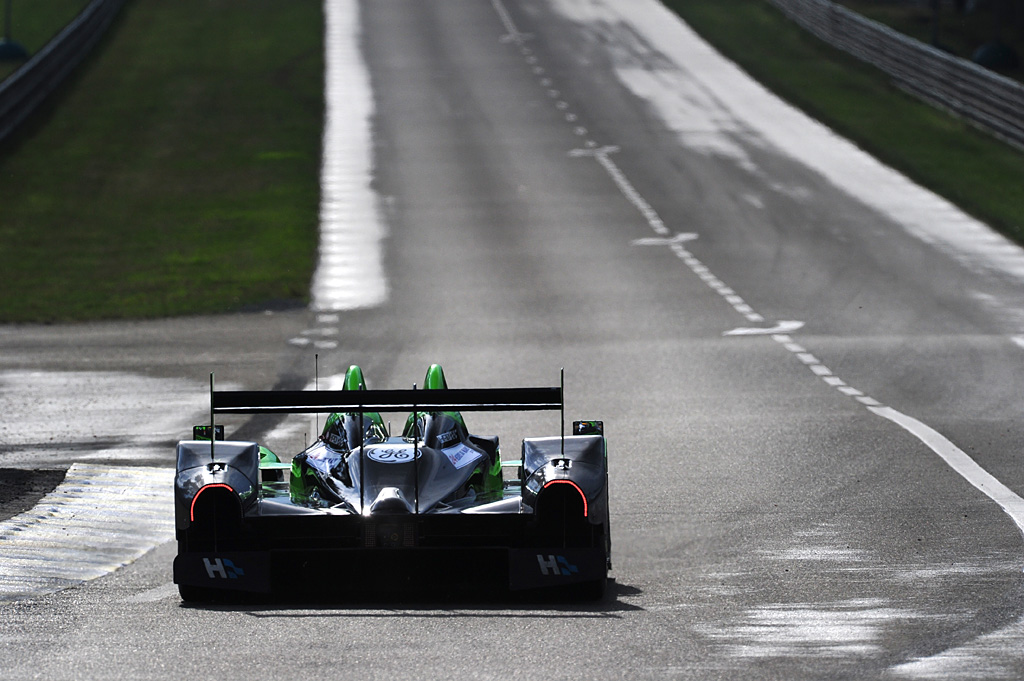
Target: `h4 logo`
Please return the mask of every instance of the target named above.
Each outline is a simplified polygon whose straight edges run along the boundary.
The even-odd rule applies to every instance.
[[[229,559],[224,559],[216,558],[212,560],[208,558],[203,558],[203,562],[209,578],[237,579],[245,574],[244,570],[236,565]]]
[[[541,554],[537,554],[537,558],[541,573],[543,576],[554,575],[568,576],[579,572],[578,567],[572,564],[562,555],[551,555],[545,556]]]

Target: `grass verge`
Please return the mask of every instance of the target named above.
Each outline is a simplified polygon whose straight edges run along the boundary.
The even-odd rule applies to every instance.
[[[799,28],[763,0],[662,0],[716,48],[773,91],[919,183],[944,196],[1019,243],[1024,243],[1024,154],[957,119],[920,102],[897,89],[885,74],[832,48]]]
[[[134,0],[128,3],[103,45],[77,77],[0,158],[0,269],[4,274],[0,321],[37,322],[112,318],[138,318],[235,310],[282,301],[305,303],[316,252],[323,72],[322,13],[319,0],[174,0]]]

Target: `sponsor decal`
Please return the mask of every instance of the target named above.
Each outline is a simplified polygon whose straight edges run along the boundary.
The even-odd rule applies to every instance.
[[[558,576],[567,576],[580,573],[578,567],[572,564],[562,555],[550,555],[536,554],[541,574],[545,576],[553,575]]]
[[[375,446],[366,448],[366,455],[370,460],[386,464],[400,464],[413,461],[414,457],[414,450],[416,458],[422,457],[422,451],[415,450],[412,446],[395,447],[385,446]]]
[[[458,445],[441,450],[456,469],[461,469],[474,463],[482,458],[482,454],[462,443]]]
[[[203,563],[209,579],[236,579],[246,574],[241,567],[236,566],[230,559],[224,559],[216,558],[212,559],[203,557]]]
[[[328,446],[314,448],[298,456],[304,456],[306,464],[315,470],[325,475],[330,475],[332,470],[336,468],[342,461],[342,455]]]

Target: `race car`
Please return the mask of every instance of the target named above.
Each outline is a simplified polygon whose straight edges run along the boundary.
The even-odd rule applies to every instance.
[[[294,600],[341,600],[369,596],[464,594],[488,597],[524,592],[543,597],[600,598],[605,590],[610,561],[607,447],[601,420],[574,421],[572,435],[564,434],[563,387],[449,389],[441,366],[429,368],[422,389],[368,390],[360,366],[349,367],[342,391],[217,391],[211,386],[211,424],[195,427],[192,439],[178,443],[175,494],[177,553],[172,571],[183,601],[209,601],[244,596],[279,596]],[[217,414],[276,414],[280,413],[330,413],[320,438],[286,464],[260,443],[223,440],[223,426],[215,423]],[[498,436],[479,436],[468,431],[463,411],[558,410],[562,416],[562,434],[523,438],[520,459],[502,462]],[[402,434],[392,435],[380,413],[406,412]]]

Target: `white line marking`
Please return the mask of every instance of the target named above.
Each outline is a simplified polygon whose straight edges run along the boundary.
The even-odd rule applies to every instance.
[[[618,151],[618,147],[604,147],[600,149],[584,152],[577,150],[570,152],[573,156],[591,155],[604,167],[621,192],[637,209],[655,233],[662,236],[668,236],[669,230],[653,208],[633,186],[625,175],[608,156],[614,151]]]
[[[667,238],[659,237],[650,237],[633,240],[631,243],[638,246],[657,246],[677,244],[691,241],[699,238],[696,233],[677,233],[676,235]]]
[[[777,322],[774,327],[768,328],[739,328],[723,333],[724,336],[772,335],[791,333],[798,330],[804,326],[804,322],[791,320]],[[801,352],[804,349],[800,348]]]
[[[506,8],[500,0],[492,0],[492,4],[507,33],[506,40],[510,40],[515,43],[521,46],[528,36],[519,31]]]
[[[869,406],[869,411],[895,423],[914,435],[937,454],[954,470],[972,485],[999,505],[1015,523],[1020,531],[1024,534],[1024,500],[985,470],[975,461],[944,436],[925,424],[890,407],[882,406]]]
[[[321,178],[320,226],[321,238],[318,263],[311,285],[312,309],[326,311],[374,307],[383,303],[388,296],[382,258],[382,242],[385,232],[377,195],[371,188],[372,150],[371,121],[373,114],[373,99],[368,72],[359,48],[358,3],[323,1],[325,27],[325,105]]]
[[[574,149],[569,152],[569,157],[596,157],[603,154],[605,155],[617,153],[620,149],[618,146],[612,145],[607,145],[598,148],[594,147],[583,149]]]

